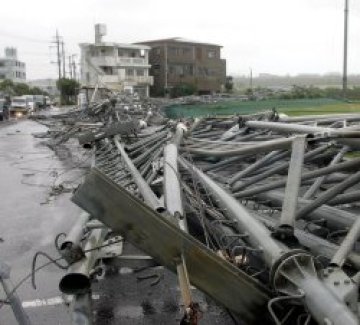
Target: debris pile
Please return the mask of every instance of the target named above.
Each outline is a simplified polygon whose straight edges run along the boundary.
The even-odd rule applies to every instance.
[[[318,116],[286,117],[273,110],[246,116],[208,117],[178,121],[169,120],[162,116],[160,104],[150,101],[135,101],[128,97],[114,97],[90,106],[84,110],[75,110],[62,115],[36,118],[49,127],[47,144],[53,148],[66,144],[70,139],[78,141],[80,150],[92,150],[92,168],[71,199],[85,211],[58,248],[71,266],[59,285],[63,293],[75,295],[73,306],[75,324],[85,317],[91,323],[90,295],[93,278],[102,273],[101,260],[122,258],[124,242],[129,242],[152,258],[154,262],[176,273],[182,299],[182,324],[198,324],[203,313],[192,292],[191,284],[222,305],[238,323],[255,324],[359,324],[358,296],[360,260],[357,242],[360,233],[359,206],[360,158],[355,154],[360,146],[360,114],[345,114]]]

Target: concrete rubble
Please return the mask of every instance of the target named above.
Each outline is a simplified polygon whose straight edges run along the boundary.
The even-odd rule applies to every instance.
[[[101,281],[116,284],[117,272],[109,278],[110,271],[119,266],[137,265],[132,270],[152,269],[172,272],[181,298],[174,306],[179,318],[173,323],[184,324],[212,324],[212,311],[204,307],[200,293],[211,300],[225,315],[222,324],[358,324],[360,254],[357,241],[360,233],[359,210],[360,159],[356,154],[360,146],[360,114],[339,114],[321,116],[285,117],[273,110],[249,115],[206,117],[193,119],[171,120],[162,115],[163,102],[114,95],[108,99],[92,103],[84,109],[75,109],[59,115],[32,117],[48,127],[48,132],[36,135],[55,151],[69,141],[77,141],[79,151],[87,151],[93,156],[89,171],[73,195],[72,201],[84,210],[70,232],[60,240],[59,250],[69,266],[59,284],[60,290],[67,295],[75,295],[71,305],[73,324],[94,324],[91,297],[92,289]],[[156,272],[149,288],[161,296],[167,277]]]

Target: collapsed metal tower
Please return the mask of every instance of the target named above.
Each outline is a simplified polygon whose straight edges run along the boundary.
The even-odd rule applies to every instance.
[[[189,324],[201,323],[198,306],[190,288],[195,286],[228,310],[238,324],[355,324],[359,323],[358,296],[360,259],[357,243],[360,232],[360,223],[358,217],[359,201],[360,159],[351,154],[360,148],[360,114],[338,114],[324,116],[280,117],[275,110],[246,116],[210,117],[192,120],[172,121],[164,118],[154,103],[135,101],[120,96],[95,104],[82,111],[56,117],[56,132],[51,133],[50,146],[64,144],[70,138],[78,138],[80,145],[93,153],[92,168],[71,199],[85,211],[61,244],[61,251],[70,266],[60,283],[62,293],[75,295],[73,306],[74,324],[91,324],[90,296],[93,278],[101,271],[103,258],[121,259],[123,242],[129,242],[150,256],[157,263],[176,273],[182,299],[183,322]]]

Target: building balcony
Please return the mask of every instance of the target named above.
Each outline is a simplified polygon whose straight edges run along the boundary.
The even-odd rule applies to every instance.
[[[91,57],[91,63],[97,66],[102,66],[123,67],[150,67],[150,66],[146,59],[142,58],[127,58],[121,57],[107,56],[103,56],[101,57]]]
[[[142,84],[149,85],[153,85],[153,77],[151,76],[135,76],[133,77],[127,76],[124,78],[120,77],[122,76],[114,75],[103,75],[105,76],[101,76],[101,81],[105,83],[125,83],[133,85]]]

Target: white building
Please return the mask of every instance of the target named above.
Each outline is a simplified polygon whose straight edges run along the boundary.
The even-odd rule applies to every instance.
[[[5,48],[5,57],[0,58],[0,81],[7,79],[11,80],[14,82],[25,82],[26,78],[26,68],[25,63],[18,60],[17,57],[17,52],[16,48],[7,47],[9,48]]]
[[[104,25],[99,24],[95,26],[95,43],[80,43],[81,53],[81,57],[80,61],[81,69],[81,82],[82,86],[93,88],[99,83],[99,87],[105,86],[111,89],[123,92],[132,93],[137,93],[143,96],[149,96],[149,86],[153,84],[153,77],[149,76],[149,72],[150,66],[148,62],[148,55],[151,48],[145,45],[126,44],[109,42],[103,42],[102,38],[106,33]]]

